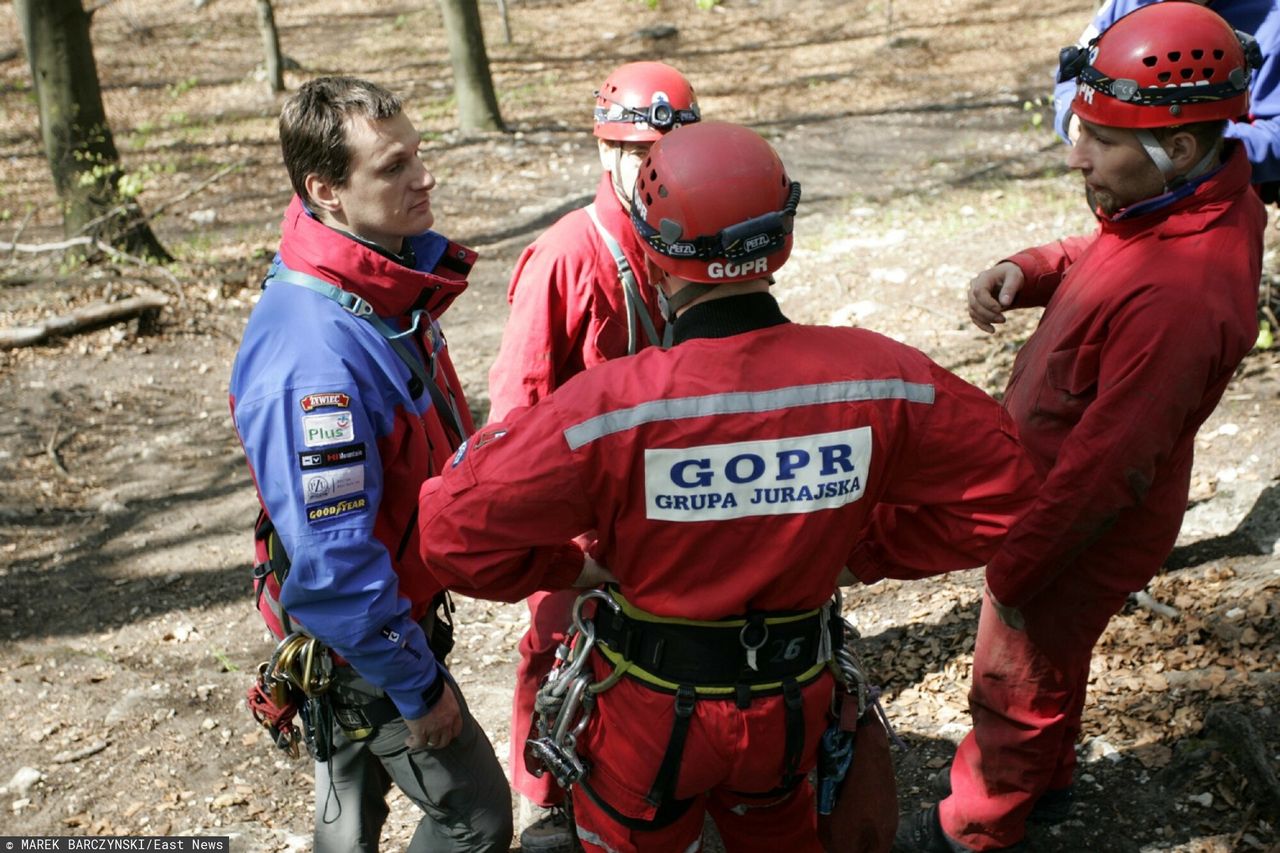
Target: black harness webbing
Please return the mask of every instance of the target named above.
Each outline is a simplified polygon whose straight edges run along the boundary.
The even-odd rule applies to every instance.
[[[805,741],[803,687],[829,670],[831,620],[823,609],[794,613],[755,614],[716,622],[646,618],[614,590],[610,591],[620,608],[599,607],[592,619],[596,631],[597,649],[621,674],[643,682],[649,689],[674,693],[674,710],[670,737],[645,801],[658,810],[649,820],[626,816],[602,800],[584,779],[577,782],[594,803],[619,824],[635,830],[655,830],[671,823],[686,811],[693,801],[674,798],[686,742],[698,700],[734,701],[739,708],[747,708],[755,698],[781,694],[785,710],[785,741],[781,785],[767,792],[734,792],[748,798],[777,798],[789,794],[804,777],[798,773]]]
[[[651,805],[658,807],[670,799],[674,791],[686,741],[696,703],[696,693],[691,685],[681,684],[677,691],[674,704],[674,714],[672,728],[666,749],[655,778],[645,799]]]

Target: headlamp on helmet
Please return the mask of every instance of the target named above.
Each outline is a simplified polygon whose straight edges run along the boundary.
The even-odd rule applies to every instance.
[[[1084,46],[1074,45],[1060,50],[1057,81],[1078,80],[1072,111],[1083,120],[1114,127],[1151,128],[1196,122],[1238,118],[1247,112],[1249,87],[1253,70],[1261,67],[1261,52],[1254,38],[1232,28],[1215,13],[1194,3],[1168,2],[1141,7],[1120,19]]]
[[[707,261],[719,258],[737,262],[752,260],[770,254],[784,246],[793,229],[794,219],[801,195],[800,182],[791,181],[786,205],[780,210],[770,212],[725,227],[715,234],[686,238],[681,225],[671,219],[663,218],[656,229],[646,221],[648,213],[643,200],[635,197],[631,211],[632,221],[638,235],[655,251],[667,257]]]
[[[666,95],[660,92],[654,94],[652,103],[645,109],[631,107],[609,99],[598,90],[595,95],[599,101],[607,102],[607,106],[597,106],[593,114],[596,124],[616,123],[633,124],[639,126],[645,126],[664,133],[676,127],[697,122],[701,119],[699,107],[695,103],[686,109],[678,109],[672,106]]]

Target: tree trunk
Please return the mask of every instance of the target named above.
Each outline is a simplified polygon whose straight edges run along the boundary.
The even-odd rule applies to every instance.
[[[505,43],[509,45],[513,42],[508,12],[507,0],[497,0],[497,4],[499,9],[503,26]]]
[[[490,72],[477,0],[440,0],[453,71],[455,95],[458,107],[460,129],[465,132],[505,130],[499,110]]]
[[[259,27],[263,43],[265,58],[266,78],[273,93],[278,94],[285,90],[282,59],[278,34],[275,22],[271,0],[257,0],[257,7]]]
[[[128,252],[166,260],[170,257],[155,237],[136,203],[120,193],[119,183],[123,171],[105,115],[89,32],[90,17],[79,0],[15,0],[15,8],[22,30],[38,105],[43,146],[63,208],[64,230],[69,237],[87,233]]]

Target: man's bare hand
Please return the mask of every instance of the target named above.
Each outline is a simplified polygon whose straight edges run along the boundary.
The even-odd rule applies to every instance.
[[[598,563],[589,556],[585,556],[583,568],[573,586],[579,588],[590,588],[599,586],[606,583],[616,583],[617,580],[608,569]]]
[[[425,748],[438,749],[445,747],[460,733],[462,726],[461,712],[451,684],[445,684],[444,689],[434,707],[423,717],[404,720],[410,732],[404,744],[411,749]],[[436,677],[445,678],[442,672]]]
[[[1021,269],[1013,262],[1003,261],[978,274],[969,284],[968,303],[970,317],[974,324],[985,332],[993,333],[995,324],[1005,323],[1004,312],[1013,302],[1025,281]]]

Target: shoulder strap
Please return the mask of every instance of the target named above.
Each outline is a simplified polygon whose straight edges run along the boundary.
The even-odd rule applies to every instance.
[[[431,366],[431,375],[427,374],[422,360],[414,356],[404,345],[404,339],[416,330],[422,311],[415,312],[412,326],[406,332],[397,332],[382,318],[375,313],[370,303],[357,295],[316,277],[289,268],[277,260],[262,283],[265,288],[273,280],[301,287],[330,299],[354,315],[369,322],[387,341],[395,353],[429,392],[433,403],[447,427],[453,431],[460,442],[467,437],[459,414],[452,400],[446,397],[436,381],[435,352],[427,353]]]
[[[618,242],[603,225],[599,218],[593,202],[584,208],[614,260],[623,289],[628,312],[628,354],[634,354],[637,350],[636,337],[637,333],[636,324],[637,318],[643,326],[646,335],[652,345],[668,349],[672,342],[672,329],[668,326],[663,337],[659,337],[649,312],[644,304],[635,275]]]

